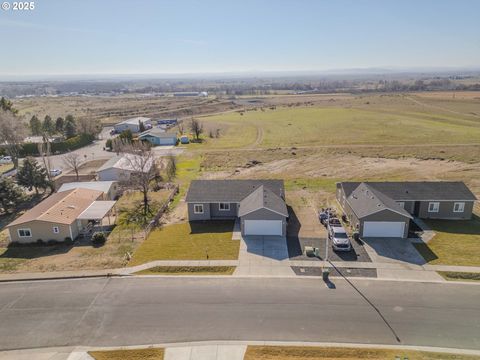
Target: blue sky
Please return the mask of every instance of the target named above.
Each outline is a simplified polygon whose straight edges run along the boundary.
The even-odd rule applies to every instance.
[[[326,1],[318,0],[236,0],[171,1],[163,0],[75,0],[37,0],[33,11],[0,11],[0,33],[2,41],[2,53],[0,57],[0,75],[51,74],[112,74],[274,71],[303,71],[353,68],[480,67],[480,1],[456,0],[377,0]]]

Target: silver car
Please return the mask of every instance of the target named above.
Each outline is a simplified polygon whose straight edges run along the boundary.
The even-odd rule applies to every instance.
[[[342,226],[338,227],[330,227],[329,236],[329,238],[332,242],[332,246],[335,251],[350,251],[352,248],[350,240],[348,235],[344,228]]]

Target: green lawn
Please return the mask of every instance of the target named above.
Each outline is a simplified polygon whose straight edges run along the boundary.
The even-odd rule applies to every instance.
[[[96,360],[162,360],[164,357],[164,348],[148,348],[146,349],[132,349],[120,350],[98,351],[91,351],[87,353]]]
[[[185,266],[159,266],[137,272],[134,274],[139,275],[156,275],[160,274],[169,275],[232,275],[235,270],[235,266],[193,266],[189,267]]]
[[[462,119],[449,115],[435,113],[429,114],[402,111],[394,112],[388,112],[377,109],[370,110],[354,108],[316,107],[299,107],[295,108],[280,108],[276,110],[256,111],[249,111],[241,115],[237,112],[229,113],[203,118],[205,123],[228,123],[230,129],[216,146],[221,147],[231,142],[231,148],[238,145],[239,129],[248,129],[253,125],[263,128],[263,136],[259,146],[269,147],[303,145],[370,144],[394,144],[477,143],[480,136],[480,122]],[[257,135],[248,130],[240,135],[245,143],[254,143]]]
[[[271,346],[248,346],[244,360],[336,360],[354,360],[358,359],[373,360],[390,360],[400,359],[423,360],[469,360],[480,359],[480,356],[440,353],[408,350],[365,348],[320,347]]]
[[[447,280],[450,281],[480,281],[480,273],[464,272],[439,271],[438,272],[439,274]]]
[[[134,253],[129,265],[133,266],[156,260],[206,260],[208,255],[208,259],[213,260],[233,260],[238,258],[239,246],[239,240],[232,240],[233,221],[210,221],[202,222],[184,223],[169,225],[156,230],[152,231],[148,237],[138,248]]]
[[[436,233],[435,237],[426,244],[414,244],[417,249],[429,264],[455,265],[464,266],[480,266],[480,217],[474,215],[473,219],[468,221],[428,220],[425,221]]]

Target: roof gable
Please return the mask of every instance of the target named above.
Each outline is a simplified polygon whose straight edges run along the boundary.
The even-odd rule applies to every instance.
[[[386,210],[392,211],[405,217],[412,218],[412,217],[405,209],[398,205],[395,201],[384,194],[373,188],[368,183],[360,183],[356,189],[348,196],[346,200],[358,218],[363,218],[369,215]]]
[[[240,217],[260,209],[266,209],[279,214],[285,217],[288,217],[288,212],[284,200],[278,196],[265,186],[261,185],[249,195],[240,202],[240,206],[238,214],[239,218]]]
[[[453,201],[457,200],[470,201],[475,201],[476,197],[463,182],[432,181],[416,182],[406,182],[365,182],[368,186],[397,201],[423,201],[434,200]],[[344,182],[340,183],[347,197],[360,185],[360,182]]]
[[[186,198],[186,202],[203,202],[207,203],[224,202],[231,202],[238,203],[241,201],[262,185],[270,190],[276,195],[282,199],[286,198],[285,197],[283,180],[193,180],[190,185]]]

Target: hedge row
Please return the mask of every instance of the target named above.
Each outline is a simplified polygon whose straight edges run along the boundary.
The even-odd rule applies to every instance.
[[[85,134],[81,134],[61,142],[55,143],[51,143],[51,153],[54,154],[63,153],[74,150],[78,149],[92,143],[95,137],[93,135]],[[39,156],[38,144],[34,143],[23,143],[21,151],[21,157],[30,156]]]

